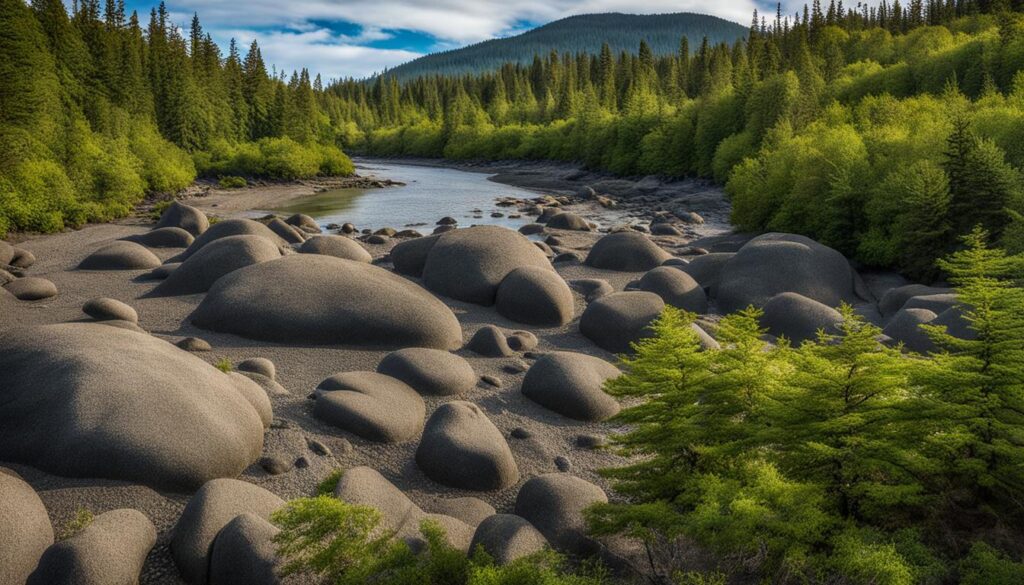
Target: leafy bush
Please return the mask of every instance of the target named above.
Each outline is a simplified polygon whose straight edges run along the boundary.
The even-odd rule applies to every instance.
[[[248,183],[245,178],[237,176],[223,176],[218,179],[218,186],[223,189],[234,189],[247,187]]]
[[[391,585],[600,585],[607,581],[604,572],[594,568],[578,575],[567,572],[563,558],[549,551],[518,560],[506,566],[498,566],[481,549],[470,557],[448,544],[442,527],[431,521],[424,521],[420,528],[427,547],[417,555],[406,543],[379,529],[380,513],[373,508],[350,504],[327,495],[291,500],[285,507],[273,514],[271,520],[282,529],[274,539],[278,554],[286,560],[283,575],[310,574],[335,585],[361,585],[367,583]]]
[[[86,528],[91,525],[94,519],[94,515],[88,508],[80,507],[76,510],[76,516],[67,523],[58,536],[58,540],[66,540],[76,535]]]

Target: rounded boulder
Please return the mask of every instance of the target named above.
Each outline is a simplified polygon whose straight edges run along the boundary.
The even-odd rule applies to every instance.
[[[608,502],[607,496],[601,488],[580,478],[563,473],[552,473],[534,477],[523,485],[516,498],[514,513],[530,522],[548,541],[558,551],[581,556],[590,556],[599,550],[600,545],[588,536],[584,510],[594,504]]]
[[[470,546],[471,553],[481,547],[499,565],[506,565],[518,559],[543,551],[548,544],[544,536],[527,520],[512,514],[496,514],[484,519],[477,528]]]
[[[80,532],[49,547],[43,555],[36,569],[28,580],[27,585],[104,585],[110,583],[137,583],[147,556],[157,541],[157,531],[152,522],[141,512],[131,509],[115,509],[96,516],[91,523]]]
[[[837,306],[844,302],[855,303],[858,299],[854,289],[855,283],[854,271],[845,257],[837,251],[803,236],[790,234],[769,233],[756,237],[746,244],[723,266],[717,292],[719,308],[726,313],[742,310],[749,306],[762,307],[775,295],[786,292],[794,292],[831,307]]]
[[[477,376],[469,362],[459,356],[446,351],[427,348],[405,348],[388,354],[378,365],[377,372],[400,380],[421,394],[443,396],[458,395],[470,390],[476,385]]]
[[[591,267],[616,271],[635,272],[651,270],[672,256],[643,234],[630,230],[610,234],[603,237],[594,245],[586,257],[585,264]]]
[[[843,320],[842,315],[835,309],[814,300],[795,293],[783,293],[773,297],[764,305],[761,324],[772,335],[789,339],[795,345],[811,340],[817,339],[819,329],[830,335],[838,332],[838,326]]]
[[[202,328],[262,340],[286,343],[331,344],[382,347],[406,347],[411,346],[454,349],[461,345],[462,336],[460,323],[447,306],[415,284],[384,269],[364,263],[321,255],[295,254],[237,270],[219,279],[192,315],[192,322]]]
[[[567,212],[554,214],[547,222],[547,228],[578,231],[592,231],[589,223],[583,218],[575,213]]]
[[[205,232],[210,226],[208,218],[204,213],[193,207],[174,201],[163,213],[155,228],[156,229],[168,227],[174,227],[183,229],[194,236],[198,236]]]
[[[54,534],[47,511],[39,497],[32,487],[12,471],[0,466],[0,583],[18,585],[25,583],[30,574],[35,570],[40,559],[54,541]]]
[[[168,262],[183,262],[207,245],[216,240],[232,236],[244,235],[261,236],[280,246],[285,246],[285,241],[264,224],[250,219],[232,219],[218,222],[196,238],[194,242],[185,250],[173,258]]]
[[[433,235],[402,242],[394,246],[390,252],[390,258],[393,263],[395,271],[408,276],[421,277],[430,251],[437,242],[439,235]]]
[[[190,233],[182,228],[174,227],[165,227],[152,230],[143,234],[128,236],[121,240],[134,242],[150,248],[186,248],[194,242],[194,236]]]
[[[935,345],[925,330],[919,326],[933,321],[938,317],[934,312],[926,309],[905,308],[899,310],[888,323],[883,330],[883,334],[897,341],[902,342],[907,349],[919,353],[927,353],[935,350]]]
[[[607,381],[618,377],[621,373],[615,366],[599,358],[572,352],[551,352],[538,359],[527,372],[523,380],[521,390],[526,397],[539,404],[566,417],[584,421],[603,421],[613,416],[621,410],[618,402],[603,391],[603,385]]]
[[[310,238],[303,243],[299,250],[300,253],[325,255],[355,261],[368,263],[372,261],[372,255],[356,241],[345,236],[333,235],[318,235]]]
[[[526,266],[514,270],[503,279],[497,290],[495,306],[498,313],[514,321],[531,325],[550,327],[557,327],[569,322],[574,315],[574,302],[572,292],[559,274],[549,269],[532,266]]]
[[[518,468],[504,437],[478,406],[472,403],[459,401],[447,403],[439,407],[427,422],[416,455],[416,463],[428,477],[441,484],[462,489],[482,491],[502,489],[514,484],[519,478]]]
[[[376,372],[348,372],[332,376],[321,382],[317,388],[313,415],[327,423],[372,441],[388,443],[401,442],[412,438],[422,429],[425,416],[425,404],[417,392],[402,381]]]
[[[206,292],[223,276],[244,267],[280,258],[281,254],[279,247],[271,241],[263,237],[251,235],[238,235],[221,238],[205,246],[187,259],[149,294],[154,297],[187,295]]]
[[[195,356],[167,342],[145,334],[96,323],[67,323],[7,330],[0,335],[0,404],[0,460],[19,461],[58,475],[131,481],[167,490],[190,490],[215,477],[236,476],[259,456],[263,445],[263,424],[259,414],[237,388],[232,378]]]
[[[152,269],[161,265],[161,260],[145,247],[137,243],[120,240],[107,245],[94,252],[84,259],[77,267],[82,270],[135,270]]]
[[[26,301],[44,300],[56,296],[58,292],[56,285],[49,280],[39,277],[34,277],[30,276],[17,279],[4,285],[5,290],[19,300]]]
[[[89,301],[83,305],[82,309],[85,314],[97,321],[101,321],[120,320],[138,324],[138,314],[132,307],[118,300],[109,298],[97,298]]]
[[[688,274],[672,266],[660,266],[649,271],[639,280],[639,290],[656,293],[668,305],[694,313],[703,314],[707,312],[708,308],[707,298],[704,290],[696,280]]]
[[[579,327],[581,333],[601,348],[613,353],[626,353],[631,351],[631,344],[652,334],[648,327],[663,311],[665,304],[661,297],[651,292],[639,291],[630,291],[606,295],[590,303],[580,318]]]
[[[528,239],[515,231],[497,226],[476,226],[442,234],[428,252],[423,271],[424,285],[433,292],[454,299],[487,306],[493,305],[499,285],[509,273],[521,267],[532,266],[553,271],[547,257]]]
[[[218,532],[213,542],[209,556],[209,577],[208,581],[210,585],[277,585],[281,582],[277,574],[279,559],[276,554],[276,545],[272,540],[281,530],[264,518],[253,513],[245,512],[237,516]]]

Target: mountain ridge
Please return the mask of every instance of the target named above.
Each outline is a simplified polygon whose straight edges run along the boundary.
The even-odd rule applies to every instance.
[[[622,51],[635,52],[641,40],[646,41],[656,56],[678,51],[682,37],[687,36],[693,52],[706,35],[710,43],[731,42],[747,35],[747,27],[719,17],[689,12],[654,14],[631,14],[612,12],[575,15],[554,21],[514,36],[491,39],[463,47],[428,54],[381,73],[404,80],[433,75],[459,75],[494,70],[508,62],[529,63],[535,55],[545,55],[551,51],[575,53],[580,52],[597,54],[603,42],[607,42],[614,53]]]

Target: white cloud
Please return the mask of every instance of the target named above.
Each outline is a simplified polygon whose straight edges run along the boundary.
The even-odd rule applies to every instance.
[[[453,47],[519,32],[523,22],[547,22],[575,14],[610,12],[642,13],[695,12],[710,14],[746,24],[758,3],[754,0],[306,0],[289,2],[278,0],[170,0],[174,15],[185,15],[178,21],[185,25],[193,12],[198,12],[202,22],[220,43],[225,43],[232,33],[242,41],[242,33],[257,37],[266,60],[288,70],[305,65],[327,77],[363,76],[401,63],[419,55],[409,51],[369,48],[358,45],[388,38],[390,30],[409,30],[426,34],[436,39],[438,47]],[[341,21],[354,23],[363,28],[359,35],[347,36],[334,34],[315,23]],[[271,33],[251,31],[267,28],[283,31]]]

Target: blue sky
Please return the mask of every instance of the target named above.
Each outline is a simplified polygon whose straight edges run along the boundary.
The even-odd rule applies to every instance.
[[[457,47],[500,36],[508,36],[569,15],[612,11],[634,13],[701,12],[747,24],[755,7],[765,8],[763,0],[297,0],[167,0],[167,6],[174,23],[187,29],[193,13],[197,12],[205,29],[224,48],[233,37],[245,48],[255,37],[267,63],[289,72],[304,66],[328,79],[344,77],[364,77],[430,52]],[[128,10],[138,10],[144,25],[154,1],[127,0]]]

